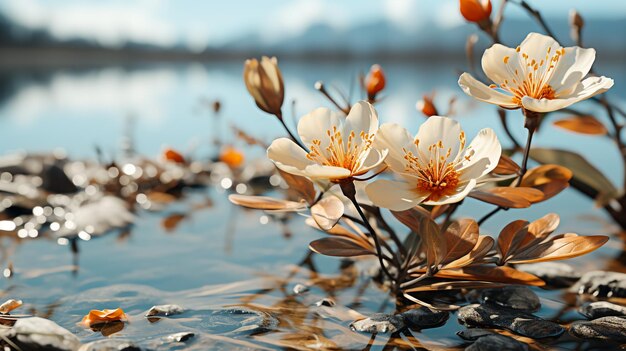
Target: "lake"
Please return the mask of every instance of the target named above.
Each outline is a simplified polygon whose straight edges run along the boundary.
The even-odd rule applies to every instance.
[[[306,226],[299,215],[280,219],[231,205],[226,198],[230,190],[218,186],[185,190],[182,198],[157,211],[139,210],[131,230],[78,241],[78,253],[48,237],[22,238],[0,231],[1,269],[11,267],[11,278],[1,278],[2,297],[25,300],[20,313],[46,316],[76,334],[84,342],[104,337],[77,324],[89,310],[122,307],[129,317],[130,323],[110,337],[128,339],[157,350],[182,349],[183,345],[160,344],[160,338],[173,332],[190,331],[196,334],[184,349],[194,350],[215,349],[333,349],[362,349],[373,342],[372,350],[383,348],[390,336],[381,335],[375,338],[349,330],[350,321],[318,317],[312,304],[330,296],[341,306],[347,306],[364,314],[393,310],[394,305],[365,272],[377,263],[366,258],[352,263],[317,255],[309,256],[308,243],[324,235]],[[0,149],[3,155],[24,151],[31,153],[63,153],[72,159],[96,159],[96,146],[108,160],[124,158],[123,146],[132,143],[134,151],[155,159],[167,145],[196,160],[209,160],[217,156],[216,138],[244,151],[247,162],[263,160],[264,149],[247,145],[233,136],[232,125],[267,143],[282,134],[278,121],[257,109],[242,83],[243,60],[226,62],[142,64],[72,68],[16,67],[0,69]],[[388,75],[384,98],[377,106],[381,122],[399,122],[414,132],[425,119],[414,107],[420,96],[436,91],[436,104],[444,114],[449,98],[458,97],[453,109],[470,139],[485,126],[495,129],[503,144],[510,147],[493,106],[479,103],[464,95],[455,81],[466,66],[464,61],[445,60],[438,63],[398,61],[380,62]],[[619,229],[592,201],[571,188],[556,197],[527,209],[503,212],[486,222],[480,232],[495,233],[505,224],[514,219],[534,220],[551,211],[562,216],[558,233],[601,234],[612,236],[606,245],[590,255],[566,261],[581,271],[604,269],[626,272],[623,259],[624,240],[619,237]],[[285,116],[300,116],[318,106],[332,106],[313,86],[318,79],[347,92],[360,71],[366,71],[373,62],[358,61],[326,62],[302,62],[286,59],[280,62],[286,85]],[[617,150],[609,138],[572,134],[545,122],[537,135],[534,146],[564,148],[579,152],[616,184],[623,184],[623,169]],[[403,337],[403,348],[422,345],[429,348],[461,348],[465,342],[454,334],[462,329],[453,314],[445,326]],[[537,289],[544,307],[537,315],[566,321],[576,319],[576,312],[563,303],[563,292]],[[615,102],[624,107],[626,68],[622,62],[605,62],[600,55],[594,70],[615,79],[616,85],[607,95]],[[157,304],[178,304],[189,310],[182,315],[152,323],[143,317],[147,309]],[[457,214],[478,217],[491,210],[493,206],[469,199]],[[523,119],[519,111],[509,111],[510,124],[518,140],[524,140]],[[594,103],[586,102],[575,106],[605,121],[607,117]],[[295,297],[291,290],[297,283],[312,283],[310,293]],[[255,325],[259,319],[273,327],[266,330],[240,329],[247,325]],[[217,119],[208,105],[217,98],[223,106]],[[577,341],[567,339],[558,341],[560,347],[575,348]],[[179,218],[175,225],[165,223],[167,218]],[[295,113],[289,101],[295,100]]]

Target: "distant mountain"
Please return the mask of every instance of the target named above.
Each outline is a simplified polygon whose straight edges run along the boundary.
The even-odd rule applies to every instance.
[[[381,21],[366,23],[343,29],[337,29],[324,24],[313,25],[300,34],[269,43],[257,33],[250,33],[221,46],[209,46],[204,53],[191,53],[183,44],[172,47],[163,47],[137,42],[128,42],[122,47],[111,48],[103,47],[96,42],[82,39],[59,41],[44,30],[33,30],[16,24],[0,12],[0,47],[77,50],[90,50],[158,54],[164,57],[192,58],[197,57],[221,57],[265,54],[308,57],[337,56],[352,57],[356,56],[433,57],[442,58],[464,56],[465,44],[468,34],[480,32],[474,25],[464,24],[453,27],[442,28],[434,23],[423,23],[416,25],[416,29],[408,31],[388,21]],[[626,42],[621,34],[626,32],[626,18],[609,20],[587,19],[583,34],[584,43],[597,49],[602,56],[626,59]],[[515,46],[531,31],[543,31],[532,19],[505,19],[501,29],[501,37],[504,42]],[[572,45],[567,19],[549,19],[548,23],[565,46]],[[481,39],[479,46],[484,47],[491,44],[484,33],[480,33]]]

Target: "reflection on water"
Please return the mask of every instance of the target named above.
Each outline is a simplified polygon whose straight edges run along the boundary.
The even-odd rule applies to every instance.
[[[463,341],[454,334],[462,328],[453,316],[445,327],[401,335],[372,337],[348,330],[357,310],[363,314],[394,309],[394,305],[367,274],[376,263],[370,260],[345,261],[309,254],[308,242],[322,235],[305,226],[299,217],[274,217],[232,206],[226,199],[230,186],[219,186],[182,190],[180,200],[164,202],[156,208],[138,206],[133,225],[101,237],[84,236],[70,242],[60,242],[55,236],[17,235],[0,229],[0,245],[3,297],[25,300],[22,312],[47,317],[78,335],[81,341],[97,340],[108,334],[137,341],[155,349],[173,348],[161,338],[174,332],[192,331],[195,336],[189,349],[206,349],[206,345],[221,349],[272,348],[362,349],[369,344],[376,350],[388,343],[407,349],[421,347],[462,347]],[[97,148],[103,161],[123,160],[121,144],[132,140],[135,151],[154,159],[166,144],[200,161],[216,158],[215,138],[245,149],[248,161],[264,156],[264,149],[246,145],[232,137],[231,124],[266,142],[281,134],[276,121],[258,111],[246,93],[239,63],[222,63],[128,67],[104,67],[78,71],[0,72],[0,97],[0,149],[5,155],[13,150],[47,152],[61,148],[72,158],[98,158]],[[414,132],[423,120],[413,106],[423,94],[437,91],[435,101],[443,107],[452,96],[459,96],[455,110],[464,112],[460,120],[469,137],[488,125],[504,136],[493,108],[466,99],[456,85],[457,69],[463,69],[464,62],[428,66],[418,63],[383,63],[388,77],[387,96],[378,108],[383,122],[400,122]],[[613,234],[617,231],[601,210],[585,197],[569,189],[552,200],[526,210],[508,211],[487,222],[482,231],[493,233],[510,220],[519,218],[536,219],[548,212],[557,211],[562,219],[561,232]],[[329,105],[312,87],[317,79],[349,91],[349,81],[370,65],[369,61],[334,64],[283,62],[288,101],[294,98],[296,116],[320,105]],[[568,134],[546,124],[537,137],[537,146],[563,146],[580,152],[617,184],[623,181],[617,152],[609,140]],[[603,248],[592,254],[593,259],[578,258],[567,262],[582,270],[599,269],[626,271],[623,264],[623,238],[615,237]],[[122,307],[129,317],[129,323],[111,325],[95,333],[76,324],[91,309],[117,308]],[[571,320],[573,313],[561,291],[538,291],[544,306],[539,315],[545,318]],[[152,305],[179,304],[188,312],[151,323],[143,315]],[[597,70],[619,82],[625,73],[621,64],[599,62]],[[466,215],[480,215],[492,208],[470,199],[472,206],[465,206]],[[206,104],[215,99],[222,101],[221,117],[215,119]],[[517,125],[516,136],[522,139],[521,116],[511,111],[511,125]],[[292,290],[297,283],[311,287],[308,293],[295,296]],[[331,311],[315,302],[330,298],[339,306]],[[561,340],[560,347],[576,348],[573,340]],[[618,82],[611,97],[626,94]],[[593,105],[580,105],[591,113]]]

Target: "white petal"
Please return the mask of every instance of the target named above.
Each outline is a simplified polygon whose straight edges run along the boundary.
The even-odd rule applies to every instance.
[[[304,169],[313,162],[306,158],[307,153],[303,149],[290,139],[286,138],[281,138],[274,140],[267,150],[267,156],[275,163],[277,167],[286,172],[296,174],[301,174]]]
[[[470,144],[463,154],[460,166],[458,170],[461,174],[461,180],[477,179],[490,172],[497,166],[501,153],[501,145],[494,131],[488,127],[480,131]],[[464,158],[469,157],[469,160]]]
[[[499,44],[495,44],[484,52],[481,62],[483,70],[489,79],[498,85],[502,84],[506,80],[512,82],[513,75],[516,69],[521,73],[523,72],[518,59],[518,54],[515,49]],[[505,57],[508,57],[508,63],[503,62]]]
[[[378,129],[378,116],[376,111],[372,105],[365,101],[358,101],[351,109],[344,123],[344,133],[347,135],[343,137],[346,139],[350,132],[354,131],[359,141],[358,137],[362,131],[368,134],[375,134]]]
[[[362,168],[361,166],[358,172],[362,174],[368,171],[377,167],[384,162],[389,152],[388,149],[380,150],[373,149],[369,154],[363,163]]]
[[[277,61],[276,57],[269,58],[265,56],[263,56],[260,63],[270,80],[275,91],[279,91],[280,87],[280,82],[279,73],[277,67]]]
[[[309,177],[313,179],[328,179],[332,180],[343,179],[348,177],[352,174],[348,169],[340,167],[328,166],[321,165],[317,164],[312,164],[304,168],[304,173]]]
[[[409,184],[404,182],[393,181],[385,179],[379,179],[367,185],[365,190],[370,200],[377,206],[396,211],[400,211],[409,209],[418,205],[427,196],[421,196],[415,192],[413,184]]]
[[[555,54],[556,51],[562,47],[552,37],[537,33],[529,33],[520,46],[520,54],[527,54],[529,64],[534,59],[538,62],[545,59],[547,55],[551,56]],[[523,67],[524,61],[520,58]],[[551,52],[548,55],[548,50]]]
[[[417,149],[414,143],[414,137],[403,127],[398,124],[393,123],[385,123],[380,128],[376,135],[374,143],[374,147],[379,150],[388,149],[388,155],[384,162],[395,172],[399,173],[404,172],[405,168],[404,152],[403,148],[417,156]]]
[[[468,182],[463,184],[457,189],[457,193],[449,196],[445,196],[440,199],[436,201],[427,201],[423,204],[430,205],[440,205],[456,203],[464,199],[468,195],[470,191],[474,189],[476,185],[476,179],[472,179]]]
[[[556,92],[557,97],[569,94],[574,90],[577,85],[589,72],[595,59],[596,53],[594,49],[588,49],[577,47],[569,47],[565,49],[565,53],[559,60],[555,69],[555,71],[549,83]]]
[[[518,108],[517,104],[513,102],[512,95],[508,95],[487,86],[483,83],[477,80],[468,73],[463,73],[460,77],[458,83],[464,92],[468,95],[485,102],[501,106],[507,108]]]
[[[322,143],[320,148],[323,152],[329,144],[329,139],[326,133],[334,127],[334,126],[341,130],[342,122],[342,118],[335,112],[327,108],[317,108],[301,118],[298,124],[298,133],[303,143],[307,146],[311,145],[314,139],[318,139]]]
[[[548,100],[550,99],[535,99],[528,97],[522,98],[522,104],[525,109],[532,111],[544,113],[559,110],[580,101],[602,93],[606,91],[612,87],[614,83],[613,79],[602,76],[603,77],[590,77],[582,81],[575,90],[570,97]]]
[[[460,136],[462,132],[460,123],[448,117],[434,116],[430,116],[420,127],[416,136],[419,141],[418,147],[423,155],[428,156],[432,153],[427,149],[431,146],[436,144],[441,141],[443,144],[444,148],[441,152],[444,156],[449,148],[451,151],[451,160],[457,157],[460,149]],[[428,163],[427,159],[424,163]]]

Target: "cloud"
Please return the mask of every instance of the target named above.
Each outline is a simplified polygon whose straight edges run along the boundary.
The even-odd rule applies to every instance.
[[[71,2],[51,4],[32,0],[6,0],[3,6],[6,13],[18,23],[30,28],[45,29],[49,30],[51,34],[60,39],[82,38],[96,41],[105,46],[120,46],[129,41],[133,41],[158,45],[171,45],[176,43],[179,38],[175,27],[165,19],[158,15],[160,8],[160,1],[119,2]]]
[[[289,3],[277,10],[276,15],[266,22],[269,24],[266,31],[260,33],[264,40],[276,40],[299,35],[315,24],[326,24],[336,28],[341,28],[345,26],[347,22],[346,14],[342,7],[331,1],[327,0],[296,0]]]

